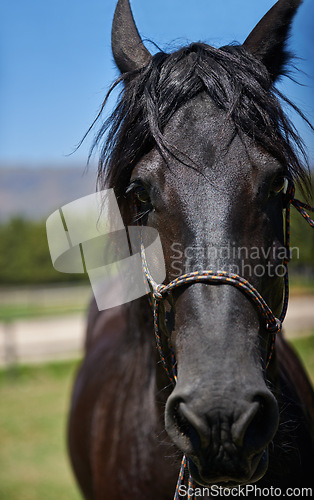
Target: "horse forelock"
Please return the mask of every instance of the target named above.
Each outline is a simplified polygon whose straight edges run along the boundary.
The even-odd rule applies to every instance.
[[[156,145],[162,153],[166,151],[171,156],[171,149],[165,140],[163,133],[165,127],[173,115],[185,104],[202,92],[207,93],[219,109],[226,111],[226,119],[232,121],[238,133],[252,137],[256,143],[280,161],[294,180],[305,186],[305,195],[310,192],[307,160],[302,140],[282,109],[281,102],[290,105],[306,120],[303,114],[275,88],[265,66],[240,45],[230,45],[217,49],[201,43],[195,43],[170,54],[160,52],[153,56],[146,67],[119,78],[112,88],[123,80],[124,84],[117,106],[98,132],[93,147],[99,146],[101,150],[99,165],[99,187],[113,187],[119,197],[123,197],[133,169],[138,160]]]

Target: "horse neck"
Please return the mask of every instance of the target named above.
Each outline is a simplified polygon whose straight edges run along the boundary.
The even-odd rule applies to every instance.
[[[314,434],[314,397],[313,390],[300,361],[281,333],[277,335],[274,359],[271,364],[267,379],[278,401],[280,417],[279,428],[270,447],[270,462],[267,475],[258,483],[262,485],[268,483],[283,487],[293,485],[307,485],[308,477],[312,478]],[[281,475],[284,469],[285,474]]]
[[[109,484],[118,483],[123,490],[123,484],[135,485],[143,492],[150,477],[160,470],[164,461],[166,435],[163,422],[164,405],[168,395],[160,389],[164,381],[163,369],[157,357],[153,328],[152,314],[146,296],[122,307],[118,314],[122,326],[119,332],[109,333],[109,345],[104,321],[102,329],[102,336],[93,348],[98,350],[98,355],[101,359],[104,372],[101,393],[96,405],[93,417],[93,434],[98,437],[93,442],[93,453],[96,468],[101,467],[96,474],[102,489]],[[120,470],[123,474],[123,482],[118,476]],[[165,469],[164,476],[170,475]],[[174,470],[174,478],[178,471]],[[173,480],[171,476],[171,489]],[[159,442],[163,442],[162,448]],[[118,462],[120,467],[116,468]]]

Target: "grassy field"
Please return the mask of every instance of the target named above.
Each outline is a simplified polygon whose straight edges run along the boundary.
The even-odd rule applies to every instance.
[[[8,322],[23,319],[28,319],[38,317],[48,317],[46,316],[55,317],[61,315],[65,315],[84,312],[86,309],[86,305],[84,308],[80,306],[72,305],[74,306],[52,306],[40,307],[36,306],[20,304],[21,305],[0,305],[0,321],[4,322]]]
[[[74,482],[67,457],[65,440],[66,426],[66,418],[71,384],[77,364],[76,362],[66,362],[39,366],[19,367],[15,373],[0,372],[0,500],[79,500],[81,497]]]
[[[15,372],[0,372],[0,500],[77,500],[81,498],[74,481],[67,458],[65,439],[66,419],[68,408],[70,391],[74,375],[78,362],[67,362],[25,367],[17,367]],[[292,342],[301,356],[314,383],[314,330],[311,335],[305,338],[300,338]]]
[[[291,275],[293,276],[289,278],[290,292],[290,294],[295,296],[310,295],[314,295],[314,281],[313,277],[303,277]]]
[[[301,337],[290,341],[299,355],[303,362],[307,372],[314,386],[314,331],[311,332],[308,332],[308,335],[305,337]]]

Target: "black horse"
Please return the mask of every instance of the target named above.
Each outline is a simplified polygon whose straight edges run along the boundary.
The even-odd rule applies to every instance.
[[[85,355],[75,383],[69,421],[69,448],[75,474],[86,499],[170,500],[174,495],[182,454],[186,455],[194,486],[224,488],[254,484],[261,488],[311,487],[314,462],[314,408],[313,391],[300,363],[281,333],[277,334],[275,349],[268,364],[273,339],[256,305],[238,288],[219,283],[192,282],[173,289],[159,305],[159,330],[166,365],[174,357],[177,376],[175,387],[170,383],[156,350],[152,310],[147,297],[101,312],[92,304],[90,308]],[[115,85],[123,82],[123,90],[115,111],[99,132],[97,143],[108,133],[102,149],[99,172],[100,186],[114,188],[126,226],[134,224],[135,219],[158,230],[164,253],[167,283],[177,276],[199,269],[211,269],[216,277],[222,270],[228,276],[235,270],[258,291],[276,316],[280,315],[283,297],[282,249],[286,248],[283,215],[287,202],[285,180],[302,184],[304,194],[309,196],[310,184],[301,141],[279,104],[284,97],[273,87],[277,78],[286,72],[289,56],[286,46],[290,25],[301,0],[279,0],[254,29],[243,44],[214,48],[202,43],[194,43],[171,54],[160,52],[152,56],[142,43],[134,23],[128,0],[119,0],[113,22],[112,37],[113,54],[121,75]],[[201,497],[207,498],[210,494],[203,488]]]

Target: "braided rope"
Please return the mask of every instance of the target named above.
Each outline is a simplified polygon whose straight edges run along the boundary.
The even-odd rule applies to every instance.
[[[314,220],[310,218],[306,211],[306,210],[310,211],[314,211],[314,207],[311,207],[311,206],[300,201],[295,199],[291,201],[293,205],[305,219],[313,229],[314,227]]]
[[[284,283],[284,295],[282,309],[279,319],[275,316],[270,308],[261,295],[253,285],[239,275],[222,271],[216,272],[209,270],[192,272],[182,275],[165,285],[156,283],[149,270],[146,259],[145,248],[141,240],[141,254],[143,271],[151,290],[154,321],[154,329],[157,346],[162,363],[169,378],[174,386],[177,380],[176,362],[174,352],[169,339],[169,346],[171,354],[171,372],[169,369],[164,355],[160,332],[159,331],[159,303],[174,289],[184,285],[197,283],[216,284],[224,284],[234,286],[244,293],[248,299],[252,301],[257,308],[265,324],[266,329],[272,336],[266,368],[268,368],[274,349],[276,334],[280,331],[287,312],[289,293],[288,263],[290,259],[290,208],[292,204],[313,229],[314,227],[314,220],[309,217],[306,210],[314,212],[314,207],[295,199],[295,189],[293,184],[290,180],[285,197],[286,206],[285,229],[285,240],[287,254],[283,264],[285,268]],[[180,487],[184,480],[185,473],[188,468],[188,462],[185,454],[182,459],[178,480],[174,496],[174,500],[180,500]],[[189,493],[193,490],[194,482],[189,472],[188,487],[188,500],[193,500],[194,495]]]
[[[163,352],[163,348],[161,338],[159,331],[159,302],[167,296],[173,289],[189,284],[203,282],[207,284],[213,284],[217,283],[231,285],[241,290],[257,307],[261,315],[264,320],[266,329],[272,334],[272,339],[269,356],[266,367],[268,367],[272,354],[274,346],[275,334],[281,330],[286,310],[281,315],[279,319],[275,316],[261,295],[248,281],[236,274],[222,271],[216,272],[208,270],[202,272],[198,271],[182,275],[165,285],[156,283],[151,274],[148,268],[143,242],[141,245],[141,250],[143,271],[150,286],[154,300],[153,303],[154,328],[157,345],[162,363],[169,378],[174,386],[176,381],[176,375],[174,375],[174,354],[172,354],[172,374],[169,369]],[[287,295],[289,290],[286,285],[285,290],[285,297],[284,304],[288,303]]]
[[[180,498],[180,488],[184,480],[185,471],[187,466],[187,460],[185,455],[184,455],[181,462],[180,470],[177,483],[175,492],[174,496],[174,500],[179,500]]]

